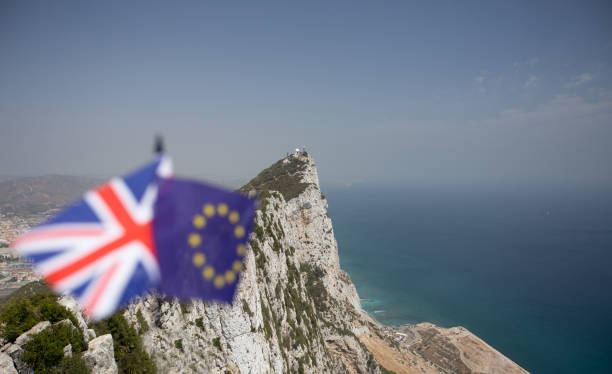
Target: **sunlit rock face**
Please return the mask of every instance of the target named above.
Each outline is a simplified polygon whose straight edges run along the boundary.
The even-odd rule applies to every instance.
[[[349,276],[340,268],[337,245],[325,197],[320,191],[317,169],[312,158],[304,152],[296,152],[271,166],[242,188],[242,192],[259,195],[259,206],[236,297],[232,305],[200,302],[183,303],[152,294],[131,305],[124,312],[125,318],[140,331],[146,350],[156,362],[160,373],[382,373],[385,367],[398,373],[496,373],[500,367],[509,372],[525,373],[523,369],[486,344],[462,344],[449,340],[453,335],[433,325],[437,335],[419,325],[393,328],[380,325],[361,309],[359,297]],[[463,329],[464,341],[477,341],[474,335]],[[428,344],[429,336],[435,336],[437,344]]]
[[[359,297],[348,275],[340,269],[338,251],[331,220],[327,213],[327,202],[320,190],[317,169],[311,157],[304,152],[297,151],[263,171],[240,190],[244,193],[259,196],[259,205],[235,299],[232,304],[205,303],[201,301],[183,303],[152,294],[137,300],[123,311],[123,315],[141,336],[145,350],[155,360],[159,373],[380,373],[388,369],[398,373],[526,373],[523,369],[462,327],[446,329],[427,323],[394,327],[380,325],[361,309]],[[114,354],[113,338],[108,334],[98,337],[80,311],[75,299],[64,295],[57,301],[75,315],[76,326],[69,320],[60,321],[82,332],[89,347],[81,356],[94,373],[117,373],[118,369]],[[4,372],[33,373],[21,359],[24,344],[35,334],[51,326],[50,322],[44,320],[17,338],[15,343],[0,341],[0,368]],[[73,355],[72,346],[65,346],[64,355]]]
[[[151,295],[130,306],[125,313],[126,318],[137,327],[144,321],[149,328],[143,335],[145,349],[154,358],[161,372],[265,373],[309,372],[313,373],[364,372],[379,372],[378,366],[372,356],[358,340],[357,335],[369,330],[368,325],[374,325],[367,315],[362,314],[357,293],[347,274],[340,269],[337,246],[331,220],[327,213],[327,202],[320,190],[316,166],[309,155],[297,152],[276,163],[244,187],[243,192],[259,193],[259,206],[242,275],[234,304],[228,305],[195,301],[187,305]],[[334,349],[339,346],[348,347],[342,350]]]

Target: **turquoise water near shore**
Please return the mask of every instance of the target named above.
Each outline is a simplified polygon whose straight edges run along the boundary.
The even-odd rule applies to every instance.
[[[561,192],[463,190],[359,186],[348,188],[324,189],[338,242],[341,266],[349,273],[358,290],[364,309],[382,323],[394,325],[427,321],[446,327],[462,325],[532,373],[610,373],[612,365],[612,195],[606,192],[567,191]]]

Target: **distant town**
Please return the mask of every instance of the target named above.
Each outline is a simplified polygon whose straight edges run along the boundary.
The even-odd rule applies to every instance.
[[[10,248],[10,243],[21,234],[25,232],[31,227],[42,221],[56,210],[52,210],[47,212],[22,216],[14,214],[7,214],[0,212],[0,296],[6,295],[25,284],[38,279],[37,275],[33,272],[31,264],[13,253]]]

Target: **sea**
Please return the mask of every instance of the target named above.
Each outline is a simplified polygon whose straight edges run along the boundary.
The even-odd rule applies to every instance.
[[[427,321],[445,327],[464,326],[525,369],[533,373],[612,373],[612,191],[591,189],[495,188],[384,186],[362,184],[357,186],[324,188],[339,247],[341,267],[348,272],[358,291],[364,309],[380,322],[389,325],[412,324]]]

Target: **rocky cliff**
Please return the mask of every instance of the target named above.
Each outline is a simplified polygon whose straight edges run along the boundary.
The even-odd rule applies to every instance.
[[[285,158],[264,171],[242,189],[248,193],[259,193],[260,202],[245,262],[246,266],[233,305],[221,305],[197,301],[187,304],[164,300],[157,296],[152,295],[130,306],[125,313],[128,320],[137,325],[144,320],[149,327],[143,338],[145,349],[154,357],[161,372],[260,373],[298,373],[379,372],[379,366],[357,336],[367,331],[367,323],[375,325],[367,316],[361,313],[358,295],[348,275],[340,269],[337,247],[331,220],[327,213],[327,203],[319,188],[318,175],[313,161],[309,156],[300,153]]]
[[[316,166],[310,156],[304,153],[295,153],[275,163],[242,188],[244,193],[259,194],[259,207],[245,260],[245,266],[234,303],[227,305],[197,301],[183,303],[152,294],[132,304],[122,312],[124,317],[141,335],[143,348],[157,364],[158,371],[164,373],[350,373],[477,373],[526,372],[463,328],[444,329],[428,324],[398,327],[384,327],[361,310],[358,294],[348,275],[340,268],[337,247],[331,220],[327,213],[327,202],[320,190]],[[93,332],[81,322],[80,314],[77,323],[87,339],[94,339]],[[104,357],[98,343],[95,357]],[[62,302],[77,314],[76,308],[67,301]]]

